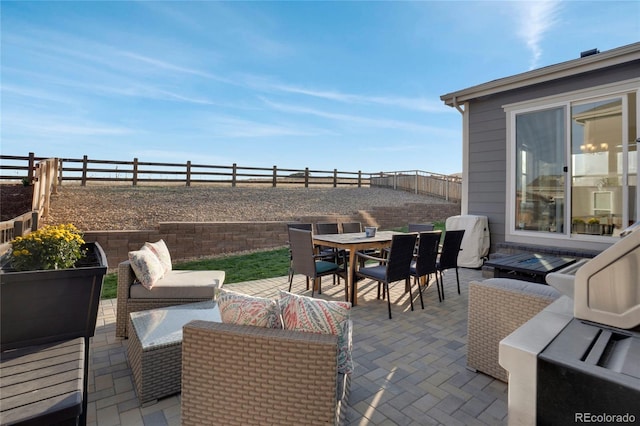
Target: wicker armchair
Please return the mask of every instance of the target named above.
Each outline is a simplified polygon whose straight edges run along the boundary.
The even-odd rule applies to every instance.
[[[561,295],[555,289],[546,285],[505,278],[492,278],[482,282],[472,281],[469,285],[468,327],[467,356],[467,365],[472,368],[496,378],[504,382],[508,382],[508,372],[499,365],[499,342],[533,317]]]
[[[350,387],[350,375],[337,374],[337,336],[296,331],[201,321],[192,321],[183,327],[182,360],[182,385],[181,408],[183,426],[200,425],[313,425],[342,424],[346,422],[347,401]]]
[[[136,282],[136,277],[129,261],[123,261],[118,266],[116,329],[116,336],[126,338],[130,313],[139,311],[210,300],[214,298],[215,289],[222,286],[225,276],[225,271],[194,271],[172,270],[162,280],[165,288],[154,288],[149,291]]]

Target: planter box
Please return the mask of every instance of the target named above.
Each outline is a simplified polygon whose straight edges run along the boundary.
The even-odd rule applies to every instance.
[[[614,229],[614,225],[610,224],[599,224],[573,223],[572,226],[572,232],[581,234],[600,235],[612,235]]]
[[[98,243],[87,243],[88,255],[76,264],[75,268],[56,270],[12,272],[4,270],[0,271],[0,289],[1,347],[2,351],[15,348],[41,344],[80,337],[88,338],[94,335],[103,279],[108,267],[104,252]]]

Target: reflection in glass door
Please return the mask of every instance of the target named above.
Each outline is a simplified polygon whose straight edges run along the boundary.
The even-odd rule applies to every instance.
[[[516,189],[515,222],[517,229],[558,233],[564,233],[564,211],[565,185],[563,168],[565,164],[565,144],[566,136],[563,107],[518,114],[516,118]]]
[[[627,128],[628,150],[626,163],[628,171],[628,187],[627,191],[628,201],[628,217],[623,224],[623,228],[630,225],[636,221],[640,220],[640,216],[638,214],[640,203],[638,196],[638,153],[637,148],[638,140],[637,115],[638,98],[635,92],[627,95],[627,110],[628,108],[627,120],[628,124]]]
[[[614,229],[621,229],[624,215],[623,209],[624,168],[623,161],[626,149],[623,139],[622,98],[617,98],[593,102],[571,105],[571,143],[572,165],[571,192],[571,210],[572,234],[611,235]]]

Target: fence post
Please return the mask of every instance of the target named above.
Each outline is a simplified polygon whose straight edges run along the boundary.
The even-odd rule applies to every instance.
[[[232,187],[236,187],[237,171],[237,164],[235,163],[233,163],[232,170]]]
[[[192,161],[188,160],[186,166],[186,186],[189,187],[190,187],[191,181],[191,162]]]
[[[52,186],[52,192],[53,194],[57,194],[58,184],[58,168],[59,162],[57,158],[54,158],[50,165],[52,169],[50,175],[51,182]]]
[[[361,188],[362,173],[360,169],[358,172],[358,188]]]
[[[39,226],[39,212],[37,211],[33,211],[32,214],[31,227],[31,231],[34,232],[38,230]]]
[[[138,158],[134,158],[133,163],[133,167],[132,184],[133,186],[137,186],[138,178]]]
[[[305,188],[308,188],[309,182],[309,169],[307,166],[305,169],[304,181],[305,183]]]
[[[334,188],[337,187],[337,169],[334,169],[333,178],[333,186]]]
[[[28,172],[27,177],[29,185],[33,185],[34,174],[35,154],[32,152],[29,153],[28,168]]]
[[[449,181],[448,176],[445,176],[445,200],[448,201],[449,201]]]
[[[59,162],[59,174],[58,179],[59,185],[62,185],[63,179],[63,168],[64,170],[63,163],[63,159],[60,159]]]
[[[275,164],[273,167],[272,188],[277,186],[277,167]]]
[[[24,231],[24,222],[21,220],[16,220],[15,222],[14,220],[13,238],[14,238],[18,236],[22,236]]]
[[[50,208],[50,198],[52,191],[50,190],[54,181],[52,175],[53,171],[54,173],[53,164],[56,164],[50,160],[46,160],[44,163],[44,170],[41,171],[41,179],[44,174],[44,182],[43,186],[44,190],[44,200],[43,213],[43,217],[48,217],[49,212]]]
[[[86,186],[87,172],[88,155],[84,155],[83,158],[82,177],[81,182],[81,186]]]
[[[397,172],[393,172],[393,189],[396,190],[397,188]]]

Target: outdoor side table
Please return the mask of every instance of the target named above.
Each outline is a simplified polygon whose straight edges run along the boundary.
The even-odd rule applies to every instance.
[[[127,349],[127,355],[132,371],[138,397],[142,405],[148,405],[154,403],[160,398],[181,392],[182,348],[182,329],[185,324],[193,320],[200,320],[221,322],[219,310],[215,301],[208,301],[130,313],[129,326],[129,343]]]

